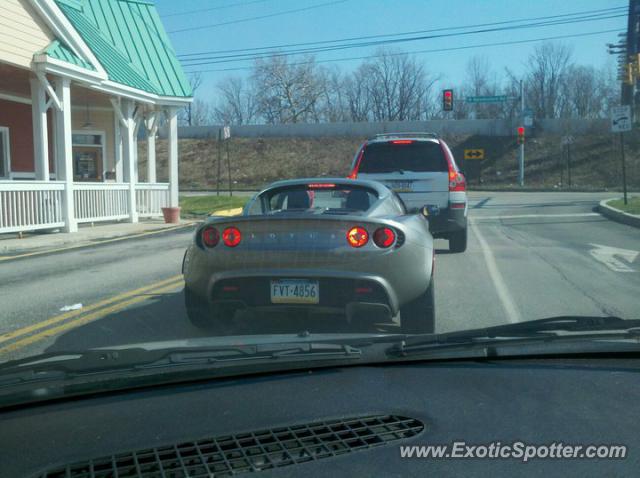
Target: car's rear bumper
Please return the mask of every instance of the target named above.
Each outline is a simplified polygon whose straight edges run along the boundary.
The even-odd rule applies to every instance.
[[[378,278],[334,277],[323,277],[298,275],[294,276],[286,275],[287,279],[308,279],[317,281],[319,291],[318,302],[313,304],[287,303],[272,303],[270,294],[271,280],[279,277],[269,276],[249,276],[221,278],[214,282],[208,297],[210,304],[226,305],[235,308],[247,308],[264,311],[287,310],[309,310],[315,313],[329,313],[344,314],[349,318],[359,317],[359,314],[370,314],[381,319],[388,319],[397,313],[398,307],[397,294],[383,281]]]

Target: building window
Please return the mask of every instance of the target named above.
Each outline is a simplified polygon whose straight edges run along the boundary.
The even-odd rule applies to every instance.
[[[10,147],[9,128],[0,126],[0,178],[8,178],[10,174]]]
[[[74,181],[103,181],[104,141],[104,133],[100,132],[79,132],[72,134],[72,145],[73,157]]]

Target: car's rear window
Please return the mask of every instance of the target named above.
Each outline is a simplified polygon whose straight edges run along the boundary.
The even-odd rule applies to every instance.
[[[335,213],[345,213],[351,211],[367,211],[379,197],[374,189],[357,185],[334,184],[324,183],[312,183],[302,185],[290,186],[274,189],[266,192],[262,195],[266,201],[269,213],[288,212],[292,211],[330,214]]]
[[[448,172],[448,165],[441,147],[438,143],[430,141],[416,141],[409,143],[402,143],[384,142],[367,144],[359,168],[359,173],[382,173],[398,171],[429,172]]]

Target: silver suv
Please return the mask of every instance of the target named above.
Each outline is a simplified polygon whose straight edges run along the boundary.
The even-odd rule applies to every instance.
[[[435,134],[427,133],[390,133],[378,135],[366,141],[358,151],[353,161],[350,178],[375,180],[383,183],[396,192],[400,196],[409,212],[421,210],[427,206],[438,206],[439,214],[429,217],[430,230],[433,236],[448,239],[450,252],[465,252],[467,245],[467,198],[465,177],[459,169],[447,144]]]

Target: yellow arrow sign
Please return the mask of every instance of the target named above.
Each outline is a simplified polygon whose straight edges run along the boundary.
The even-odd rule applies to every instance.
[[[465,149],[464,152],[464,159],[467,160],[483,160],[484,158],[484,149]]]

